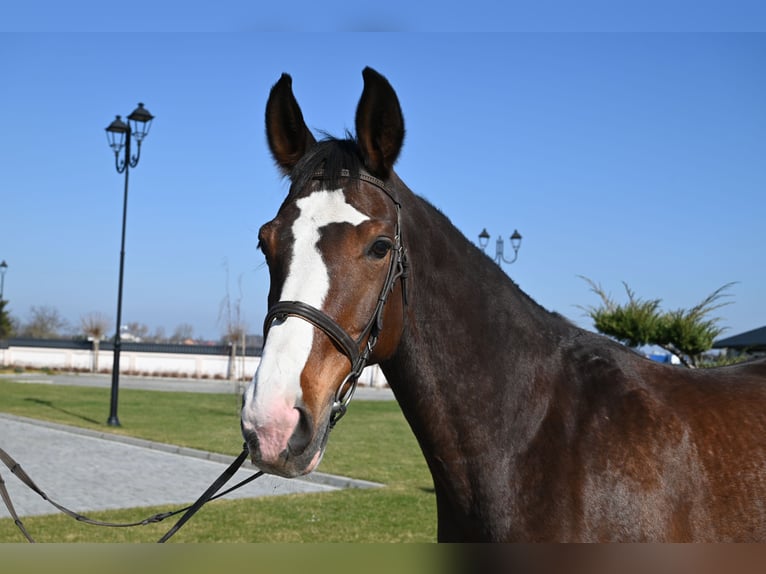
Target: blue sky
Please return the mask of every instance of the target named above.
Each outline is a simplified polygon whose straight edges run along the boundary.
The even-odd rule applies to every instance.
[[[732,304],[718,310],[728,335],[766,325],[766,267],[763,254],[766,196],[766,34],[655,33],[599,33],[294,33],[258,31],[269,26],[231,22],[216,14],[202,29],[233,28],[229,34],[160,32],[122,33],[50,32],[68,26],[42,17],[35,33],[0,33],[0,105],[4,111],[0,144],[0,258],[8,262],[4,293],[12,314],[25,322],[33,305],[51,305],[75,326],[83,314],[96,311],[115,318],[123,185],[103,130],[117,114],[128,115],[140,100],[156,117],[138,166],[130,175],[123,318],[172,332],[181,322],[193,325],[195,336],[218,339],[224,329],[218,313],[226,293],[240,301],[250,332],[261,333],[269,275],[255,246],[258,227],[274,214],[288,188],[273,165],[265,143],[263,113],[269,87],[287,71],[309,127],[339,135],[351,128],[362,87],[361,71],[367,64],[387,76],[400,97],[408,133],[397,171],[410,187],[440,208],[473,242],[485,226],[494,238],[518,230],[525,236],[517,263],[504,268],[533,299],[585,327],[591,326],[580,307],[599,303],[579,275],[590,277],[622,301],[624,280],[643,298],[662,298],[664,308],[689,307],[726,282],[737,281],[730,291]],[[101,12],[83,24],[73,22],[69,29],[97,29]],[[730,24],[737,31],[754,25],[746,19]],[[393,21],[388,28],[409,28]]]

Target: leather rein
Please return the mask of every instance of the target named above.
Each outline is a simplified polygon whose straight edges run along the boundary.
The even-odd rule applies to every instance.
[[[52,499],[39,487],[35,483],[17,462],[4,450],[0,448],[0,459],[19,480],[58,510],[80,522],[97,526],[122,528],[127,527],[143,526],[160,522],[177,514],[184,513],[169,531],[157,541],[162,544],[171,537],[206,503],[221,497],[245,485],[264,474],[263,470],[256,472],[225,491],[218,493],[233,476],[246,459],[249,453],[248,449],[244,447],[241,453],[194,503],[178,510],[154,514],[142,520],[130,523],[115,523],[96,520],[76,512],[64,506]],[[16,512],[2,477],[0,475],[0,495],[16,525],[29,542],[35,542]]]
[[[358,380],[369,360],[383,327],[383,314],[386,302],[398,279],[402,279],[402,290],[405,306],[407,302],[406,279],[408,275],[408,263],[406,251],[402,243],[401,226],[401,205],[394,193],[385,182],[369,174],[362,172],[354,176],[347,170],[341,170],[340,177],[356,179],[369,183],[376,187],[392,200],[396,208],[397,218],[388,271],[370,319],[360,335],[355,339],[332,318],[322,311],[306,303],[299,301],[279,301],[268,310],[263,329],[264,342],[275,321],[283,321],[288,317],[295,317],[305,320],[326,334],[350,361],[350,370],[336,391],[330,417],[330,428],[333,428],[346,412],[357,386]],[[327,178],[323,171],[313,173],[312,180],[322,180]]]

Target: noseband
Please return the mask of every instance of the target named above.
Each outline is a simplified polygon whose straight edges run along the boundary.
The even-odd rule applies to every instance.
[[[405,280],[408,274],[408,265],[406,251],[402,244],[401,231],[401,205],[393,193],[383,181],[363,172],[355,176],[347,170],[341,170],[341,177],[355,178],[373,185],[385,193],[393,202],[396,208],[397,219],[388,272],[371,317],[359,337],[355,339],[333,319],[321,310],[301,301],[279,301],[270,308],[264,322],[263,334],[265,339],[274,321],[283,321],[289,316],[301,318],[325,333],[350,361],[351,369],[336,391],[330,418],[330,428],[334,427],[338,420],[344,415],[356,389],[358,379],[368,362],[383,327],[383,313],[386,302],[398,278],[402,278],[402,288],[405,304],[407,300]],[[327,179],[321,170],[312,176],[313,180]]]

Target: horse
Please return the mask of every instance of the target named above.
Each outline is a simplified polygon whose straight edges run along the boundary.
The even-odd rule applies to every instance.
[[[267,143],[277,166],[291,186],[275,217],[260,228],[258,239],[271,279],[261,362],[242,399],[241,428],[253,464],[267,472],[291,478],[311,472],[320,462],[332,427],[345,411],[364,364],[379,364],[419,445],[433,479],[437,512],[437,537],[440,542],[671,541],[766,541],[766,360],[715,369],[688,369],[656,363],[612,340],[579,327],[536,303],[437,209],[409,189],[393,169],[404,141],[405,127],[399,99],[385,76],[365,67],[362,94],[355,114],[355,136],[315,138],[307,127],[287,73],[270,90],[265,115]]]

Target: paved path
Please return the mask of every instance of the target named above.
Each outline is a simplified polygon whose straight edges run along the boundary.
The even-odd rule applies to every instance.
[[[59,503],[81,513],[110,509],[162,505],[183,505],[193,502],[235,458],[207,452],[35,420],[0,413],[0,446],[22,466],[40,488]],[[381,485],[316,472],[306,477],[290,480],[272,476],[263,476],[226,497],[238,498],[280,495],[301,492],[315,492],[347,488],[366,488]],[[120,377],[120,388],[215,393],[242,393],[241,386],[229,381],[214,381],[126,377]],[[24,516],[56,513],[56,509],[20,482],[4,465],[0,464],[0,471],[18,514]],[[58,385],[107,387],[111,385],[111,377],[102,375],[58,375],[31,374],[2,376],[13,381]],[[359,387],[356,397],[367,400],[394,400],[390,389]],[[255,468],[247,463],[232,480],[230,485],[255,472]],[[0,519],[11,516],[4,505],[0,504]]]

